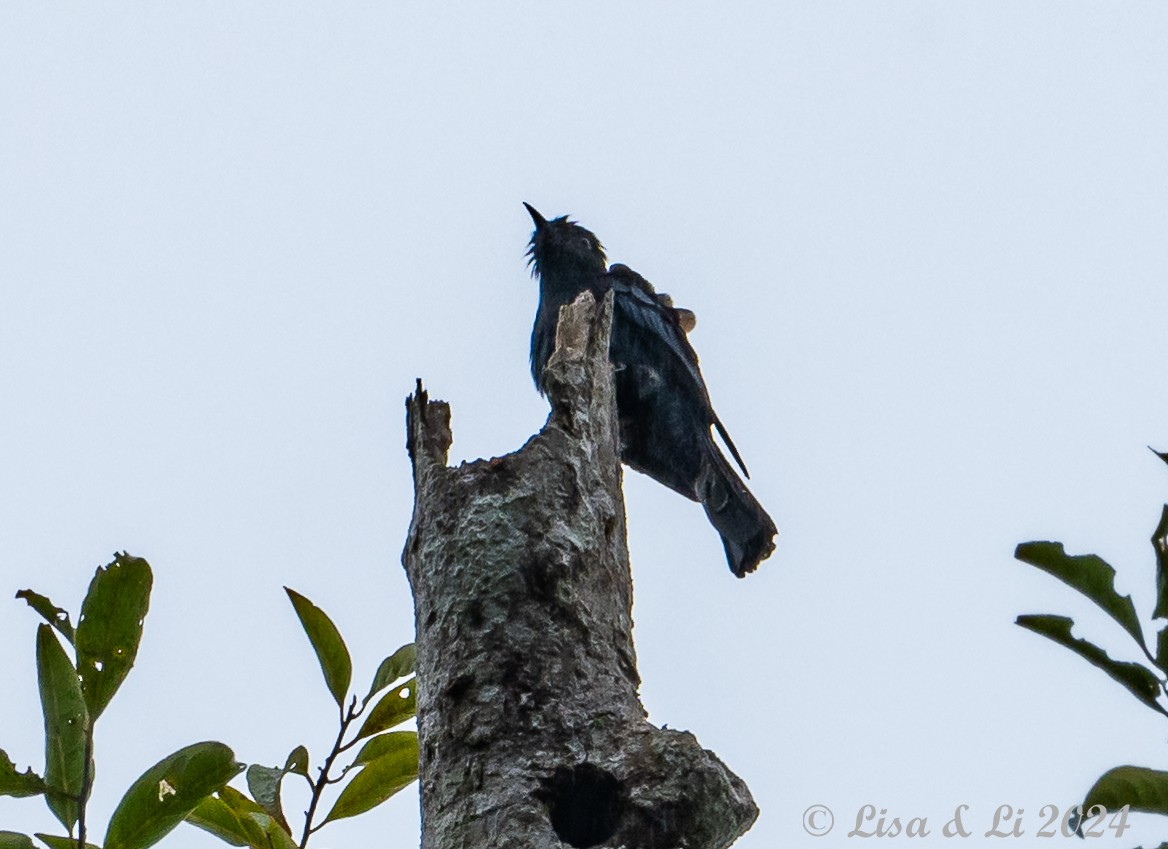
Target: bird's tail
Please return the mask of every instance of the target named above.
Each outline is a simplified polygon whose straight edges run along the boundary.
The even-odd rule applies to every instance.
[[[774,538],[778,531],[774,522],[746,487],[711,439],[696,487],[697,494],[711,523],[721,536],[730,569],[739,579],[755,570],[760,562],[771,554],[775,547]]]

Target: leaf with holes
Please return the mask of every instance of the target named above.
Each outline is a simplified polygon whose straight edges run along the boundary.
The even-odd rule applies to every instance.
[[[416,678],[410,678],[404,683],[389,690],[372,709],[362,726],[356,739],[362,739],[389,729],[413,717],[416,712]]]
[[[398,649],[394,654],[382,661],[375,675],[368,694],[364,698],[363,703],[368,703],[373,696],[396,681],[414,672],[416,661],[416,648],[414,644],[410,643]]]
[[[45,792],[45,784],[43,779],[29,768],[22,773],[17,771],[14,763],[4,750],[0,750],[0,796],[27,797],[41,794]]]
[[[1066,553],[1062,544],[1055,542],[1030,542],[1017,545],[1015,556],[1018,560],[1034,566],[1061,580],[1084,595],[1106,612],[1128,632],[1147,655],[1147,650],[1139,621],[1130,595],[1120,596],[1114,587],[1115,569],[1095,555],[1070,556]]]
[[[344,788],[324,822],[328,822],[361,814],[384,802],[417,778],[418,760],[416,736],[410,745],[398,747],[372,760],[357,773]]]
[[[147,612],[152,584],[152,572],[145,560],[120,552],[110,564],[97,569],[82,606],[81,618],[76,630],[76,646],[83,691],[92,719],[96,720],[103,711],[133,665],[140,642],[144,618]]]
[[[306,747],[302,745],[296,747],[288,756],[283,770],[288,773],[309,777],[309,768],[310,760],[309,753]]]
[[[78,818],[78,801],[84,789],[87,760],[87,734],[90,722],[77,673],[49,624],[38,625],[36,644],[36,657],[39,687],[45,731],[45,763],[46,803],[65,829],[71,831]]]
[[[359,752],[352,765],[354,767],[367,764],[385,755],[408,749],[417,752],[417,733],[413,731],[398,731],[384,733],[369,739]]]
[[[1073,637],[1072,632],[1074,622],[1072,618],[1053,615],[1023,615],[1016,618],[1016,624],[1050,639],[1074,652],[1105,672],[1122,685],[1147,706],[1164,715],[1168,713],[1157,701],[1161,688],[1159,677],[1141,664],[1113,660],[1104,650],[1086,640]]]
[[[351,658],[339,631],[329,617],[306,597],[285,586],[286,592],[317,655],[328,688],[339,706],[343,708],[344,700],[351,682],[352,668]]]
[[[16,592],[16,599],[22,599],[65,637],[72,644],[74,640],[74,629],[70,621],[68,612],[64,609],[54,605],[50,599],[29,589]]]
[[[135,781],[119,803],[110,820],[104,843],[105,849],[143,849],[159,841],[182,821],[209,795],[220,790],[239,772],[243,765],[236,763],[232,750],[220,742],[202,742],[185,747],[154,765]]]

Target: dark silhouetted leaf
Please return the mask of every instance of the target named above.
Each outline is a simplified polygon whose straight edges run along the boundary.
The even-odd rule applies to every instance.
[[[1149,450],[1152,450],[1160,459],[1166,463],[1168,463],[1168,453],[1159,452],[1149,446]]]
[[[248,787],[255,801],[263,808],[265,812],[278,822],[287,831],[291,830],[284,815],[280,795],[280,786],[286,770],[279,768],[271,768],[260,765],[252,765],[248,768],[246,776]]]
[[[368,740],[359,752],[352,765],[357,766],[367,764],[383,756],[407,749],[417,750],[417,733],[413,731],[396,731],[378,735]]]
[[[306,747],[302,745],[297,747],[288,755],[284,769],[288,773],[309,777],[309,766],[310,760],[309,753]]]
[[[352,667],[350,655],[337,628],[325,613],[308,599],[295,591],[285,587],[287,593],[318,657],[327,686],[337,703],[342,708],[351,681]]]
[[[148,609],[153,575],[146,561],[121,552],[109,565],[97,569],[84,601],[76,633],[78,668],[90,716],[94,721],[101,714],[133,665],[141,638],[143,621]]]
[[[398,649],[394,654],[382,661],[375,675],[369,691],[363,701],[366,703],[378,692],[389,686],[399,679],[413,673],[416,661],[416,648],[414,644],[410,643]]]
[[[15,832],[9,831],[0,831],[0,849],[37,849],[29,836]]]
[[[42,778],[34,773],[30,767],[23,774],[17,771],[14,763],[4,751],[0,749],[0,796],[26,797],[42,794],[45,789],[45,784]]]
[[[1136,766],[1125,765],[1111,769],[1098,779],[1088,793],[1083,803],[1084,810],[1088,810],[1092,805],[1105,805],[1108,811],[1115,811],[1128,804],[1133,811],[1163,814],[1168,814],[1168,773]]]
[[[153,766],[137,779],[123,797],[110,820],[104,843],[105,849],[144,849],[160,840],[181,822],[208,796],[224,787],[243,767],[236,762],[231,748],[217,742],[202,742],[183,748]]]
[[[1157,639],[1157,666],[1163,670],[1168,671],[1168,626],[1166,626],[1159,631]]]
[[[1142,702],[1154,710],[1168,716],[1168,712],[1156,701],[1161,689],[1159,678],[1150,670],[1138,663],[1116,661],[1110,658],[1104,650],[1085,640],[1072,636],[1073,620],[1068,617],[1052,615],[1022,615],[1017,618],[1016,624],[1042,635],[1066,647],[1102,670],[1126,688]]]
[[[31,590],[27,589],[16,593],[16,599],[22,599],[65,637],[72,644],[74,640],[74,629],[70,621],[69,614],[65,609],[55,606],[50,599]]]
[[[364,722],[356,739],[372,736],[395,726],[414,716],[416,711],[415,678],[411,678],[405,682],[389,690],[372,709]]]
[[[37,626],[36,657],[45,733],[45,782],[47,786],[46,801],[50,809],[65,828],[71,831],[78,818],[78,800],[83,792],[87,752],[87,737],[89,719],[77,672],[48,624]]]
[[[361,814],[382,803],[416,779],[418,766],[418,751],[415,737],[411,745],[400,747],[371,761],[358,772],[343,789],[334,806],[323,822],[327,822]]]
[[[1149,658],[1141,627],[1130,595],[1121,597],[1114,588],[1115,569],[1095,555],[1070,556],[1066,554],[1062,544],[1055,542],[1030,542],[1021,544],[1016,548],[1015,557],[1021,561],[1037,567],[1061,580],[1093,601],[1127,631]]]
[[[1168,618],[1168,505],[1164,505],[1160,520],[1151,538],[1157,564],[1157,601],[1153,614],[1154,618]]]
[[[75,838],[47,835],[38,832],[34,835],[51,849],[77,849],[77,839]],[[87,842],[86,845],[87,849],[101,849]]]

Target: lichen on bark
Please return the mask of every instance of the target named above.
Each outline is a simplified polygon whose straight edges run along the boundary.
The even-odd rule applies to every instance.
[[[429,400],[421,385],[407,400],[408,446],[414,469],[415,506],[403,559],[415,601],[423,849],[589,847],[720,849],[748,830],[758,813],[747,786],[689,733],[658,728],[647,721],[637,694],[639,680],[632,637],[631,592],[614,391],[608,347],[612,316],[611,295],[598,305],[587,292],[560,312],[556,349],[545,371],[545,386],[552,408],[545,427],[512,455],[447,467],[451,439],[449,405]]]

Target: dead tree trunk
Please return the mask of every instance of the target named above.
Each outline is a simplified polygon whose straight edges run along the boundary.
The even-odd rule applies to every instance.
[[[715,849],[728,846],[750,827],[758,813],[747,786],[689,733],[658,728],[648,723],[637,695],[639,681],[631,632],[631,592],[612,373],[607,354],[612,313],[611,295],[598,308],[589,293],[561,311],[556,350],[545,373],[552,411],[544,428],[516,453],[450,468],[446,464],[451,438],[448,404],[429,400],[421,386],[408,400],[408,448],[414,468],[415,507],[403,558],[415,603],[423,849],[557,849],[562,846],[643,849]]]

